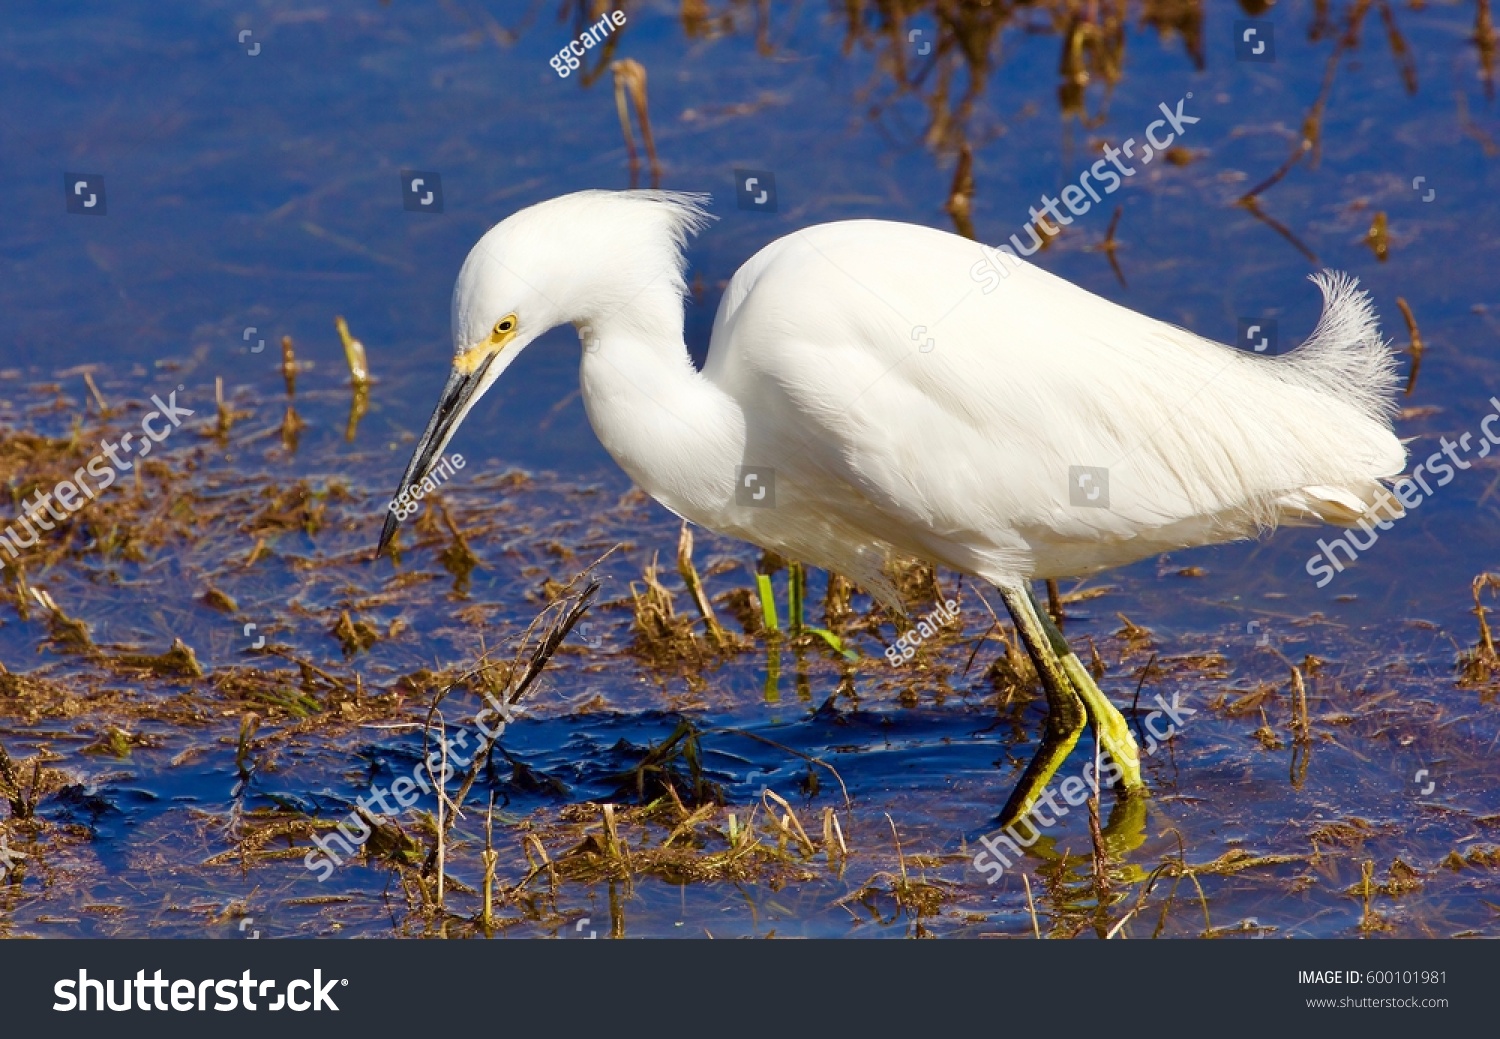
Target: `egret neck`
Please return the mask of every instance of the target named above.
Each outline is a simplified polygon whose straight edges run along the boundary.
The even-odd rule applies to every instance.
[[[669,276],[663,276],[620,307],[604,306],[578,323],[583,350],[580,372],[581,392],[587,415],[600,442],[625,472],[654,499],[681,516],[705,524],[733,498],[734,481],[744,444],[744,419],[739,404],[693,365],[683,336],[683,300]]]

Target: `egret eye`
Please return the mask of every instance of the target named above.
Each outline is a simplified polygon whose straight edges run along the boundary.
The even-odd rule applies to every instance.
[[[501,319],[496,323],[493,330],[493,334],[498,337],[512,332],[516,326],[516,320],[514,314]]]

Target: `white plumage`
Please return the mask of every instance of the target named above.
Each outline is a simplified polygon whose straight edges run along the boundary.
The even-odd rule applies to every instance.
[[[705,376],[745,407],[745,457],[777,468],[776,548],[845,569],[844,547],[890,548],[993,580],[1076,575],[1166,550],[1245,536],[1282,519],[1354,519],[1378,490],[1378,479],[1400,473],[1405,455],[1389,428],[1386,401],[1394,376],[1364,295],[1337,275],[1321,277],[1328,308],[1310,345],[1284,358],[1265,358],[1237,351],[1107,302],[1029,264],[1015,271],[989,296],[967,277],[977,249],[957,236],[903,224],[858,221],[814,227],[774,242],[738,272],[720,308]],[[1109,469],[1109,509],[1070,505],[1069,468],[1082,465]],[[698,520],[754,539],[758,516],[730,506]],[[910,333],[919,325],[934,344],[923,353]],[[831,519],[841,527],[836,539],[818,525]]]
[[[1165,551],[1249,536],[1282,522],[1354,522],[1373,505],[1382,483],[1404,468],[1404,450],[1391,429],[1394,359],[1378,335],[1372,305],[1351,279],[1329,272],[1314,277],[1325,298],[1324,313],[1309,341],[1285,356],[1267,357],[1236,350],[1118,306],[1022,261],[994,286],[971,276],[982,247],[950,233],[902,223],[860,219],[810,227],[775,241],[742,265],[723,295],[704,369],[692,366],[683,339],[682,243],[705,224],[701,195],[589,191],[553,199],[516,213],[484,235],[465,262],[454,292],[455,371],[402,484],[421,479],[471,406],[528,342],[565,321],[578,324],[584,343],[580,374],[586,413],[605,448],[640,486],[666,507],[693,522],[841,573],[896,606],[882,567],[892,556],[919,557],[987,580],[1010,592],[1013,614],[1028,579],[1083,574]],[[1072,465],[1108,469],[1108,508],[1081,507],[1069,500]],[[742,466],[774,471],[775,507],[751,507],[735,501]]]
[[[1230,348],[1114,304],[1024,262],[989,293],[969,275],[981,251],[966,239],[925,227],[869,219],[820,225],[783,237],[757,253],[734,276],[719,307],[706,366],[695,372],[682,339],[682,241],[705,222],[698,197],[664,192],[593,192],[565,196],[522,211],[486,233],[463,267],[454,295],[455,349],[460,354],[483,342],[497,319],[515,312],[521,329],[487,373],[481,393],[530,340],[560,323],[576,322],[587,339],[580,376],[587,412],[604,446],[645,491],[684,518],[842,573],[882,594],[881,564],[893,553],[931,560],[991,580],[1078,575],[1171,549],[1243,537],[1285,521],[1354,522],[1404,464],[1404,451],[1389,427],[1395,362],[1378,336],[1369,299],[1341,274],[1318,275],[1325,311],[1309,342],[1284,357],[1264,357]],[[775,469],[775,509],[736,506],[736,476],[741,465]],[[1070,505],[1069,466],[1107,467],[1109,509]]]

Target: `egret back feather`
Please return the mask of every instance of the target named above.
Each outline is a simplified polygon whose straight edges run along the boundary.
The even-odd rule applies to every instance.
[[[845,546],[928,558],[997,580],[1074,575],[1125,563],[1160,551],[1251,536],[1282,521],[1355,519],[1404,464],[1404,452],[1390,429],[1393,360],[1376,333],[1369,301],[1348,279],[1328,273],[1316,279],[1326,295],[1325,313],[1308,344],[1284,357],[1266,358],[1228,347],[1108,302],[1027,263],[1016,268],[988,295],[969,275],[980,251],[965,239],[930,229],[877,220],[816,226],[774,242],[740,269],[721,304],[705,375],[757,409],[746,417],[746,461],[776,467],[795,494],[779,494],[774,516],[752,518],[762,537],[773,532],[784,551],[809,550],[839,529]],[[1081,507],[1070,500],[1069,470],[1078,465],[1109,470],[1108,508]],[[732,506],[713,519],[757,540]]]

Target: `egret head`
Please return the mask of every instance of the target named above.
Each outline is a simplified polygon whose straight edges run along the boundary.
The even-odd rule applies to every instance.
[[[453,361],[448,380],[397,488],[397,500],[430,473],[467,414],[526,346],[551,329],[570,322],[583,328],[622,313],[653,284],[682,293],[681,250],[687,236],[704,223],[703,196],[656,191],[584,191],[543,202],[518,212],[490,229],[473,247],[460,270],[452,300]],[[382,555],[400,522],[394,508],[387,513],[376,553]]]

